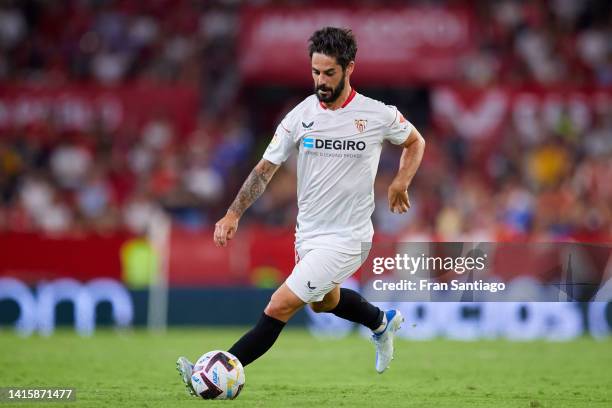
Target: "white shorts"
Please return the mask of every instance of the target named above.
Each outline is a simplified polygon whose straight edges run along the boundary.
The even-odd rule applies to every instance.
[[[356,272],[366,258],[367,254],[347,254],[330,249],[318,248],[306,250],[301,250],[296,247],[296,264],[292,272],[285,282],[291,291],[306,303],[318,302],[322,300],[324,296],[349,277]]]

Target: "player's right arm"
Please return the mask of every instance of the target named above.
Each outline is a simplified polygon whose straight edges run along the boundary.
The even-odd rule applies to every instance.
[[[227,245],[227,241],[232,239],[237,230],[239,221],[243,213],[261,196],[272,177],[280,166],[269,161],[264,158],[255,166],[243,184],[236,197],[224,217],[219,220],[215,225],[214,238],[215,244],[223,247]]]
[[[294,109],[280,123],[261,160],[250,173],[224,217],[215,224],[214,241],[217,246],[226,246],[228,240],[232,239],[236,232],[239,221],[242,215],[257,199],[264,191],[269,182],[282,163],[289,157],[292,152],[296,150],[298,140],[295,137],[295,120]]]

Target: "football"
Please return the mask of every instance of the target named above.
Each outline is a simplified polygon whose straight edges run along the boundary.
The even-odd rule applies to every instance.
[[[194,365],[191,380],[194,389],[197,394],[204,399],[235,399],[239,394],[244,386],[245,380],[244,368],[238,359],[233,355],[227,352],[219,350],[215,350],[206,353],[200,357]]]

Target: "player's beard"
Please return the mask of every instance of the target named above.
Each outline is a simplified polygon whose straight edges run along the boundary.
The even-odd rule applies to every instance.
[[[338,85],[336,88],[330,88],[324,85],[318,86],[315,85],[315,89],[314,90],[316,95],[320,102],[327,103],[332,103],[338,99],[345,87],[345,72],[343,72],[342,76]],[[319,92],[319,90],[328,91],[332,91],[326,96],[322,96]]]

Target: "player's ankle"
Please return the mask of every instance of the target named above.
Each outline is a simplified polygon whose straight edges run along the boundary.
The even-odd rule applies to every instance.
[[[386,327],[388,322],[387,320],[386,313],[383,313],[383,319],[380,325],[375,329],[373,331],[374,334],[380,334],[384,331]]]

